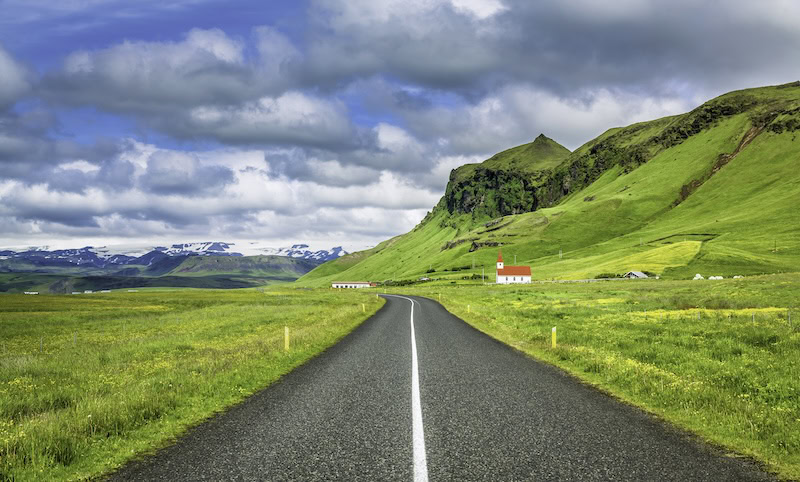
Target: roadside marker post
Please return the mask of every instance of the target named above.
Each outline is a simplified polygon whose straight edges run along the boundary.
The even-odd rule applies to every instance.
[[[285,326],[284,335],[284,350],[288,352],[289,350],[289,330],[288,326]]]
[[[469,304],[468,305],[468,313],[472,312],[471,311],[471,308]]]
[[[438,296],[438,301],[441,302],[441,293],[439,293]]]
[[[362,312],[365,312],[365,304],[362,303]]]
[[[555,349],[557,345],[557,330],[555,326],[552,329],[551,336],[551,340],[552,348]]]

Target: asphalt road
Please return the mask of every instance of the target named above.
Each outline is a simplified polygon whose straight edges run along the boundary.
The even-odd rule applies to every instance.
[[[411,298],[388,296],[385,307],[335,346],[240,405],[190,431],[174,445],[146,459],[129,464],[112,476],[112,480],[361,480],[546,480],[720,481],[774,480],[753,464],[730,457],[644,414],[572,379],[553,367],[537,362],[476,331],[432,301],[413,297],[413,322]]]

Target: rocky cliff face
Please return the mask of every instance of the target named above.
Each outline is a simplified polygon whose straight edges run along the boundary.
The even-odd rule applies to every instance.
[[[533,142],[500,153],[480,164],[466,165],[452,171],[440,208],[445,209],[451,214],[470,214],[476,220],[526,212],[535,210],[539,207],[535,189],[550,176],[552,169],[566,159],[570,151],[544,135],[540,135]]]
[[[730,93],[712,100],[683,115],[637,124],[602,135],[572,153],[542,134],[532,143],[505,151],[480,164],[465,165],[451,172],[445,195],[435,209],[446,209],[450,215],[469,215],[477,222],[512,214],[517,214],[555,205],[565,197],[590,185],[611,168],[618,167],[622,173],[630,172],[651,159],[660,151],[670,148],[732,116],[745,113],[750,117],[756,135],[765,130],[776,132],[800,130],[798,109],[788,109],[781,98],[766,101],[744,91]],[[795,88],[799,84],[793,83],[778,88]]]

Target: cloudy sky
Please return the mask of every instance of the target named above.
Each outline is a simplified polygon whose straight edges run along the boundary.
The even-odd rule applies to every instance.
[[[540,132],[573,149],[611,127],[687,111],[709,98],[734,89],[789,82],[800,79],[800,3],[792,0],[669,1],[517,0],[180,0],[0,0],[0,247],[49,244],[64,247],[113,244],[256,240],[280,246],[295,242],[363,247],[411,229],[441,197],[451,168],[482,160],[499,150],[532,141]]]

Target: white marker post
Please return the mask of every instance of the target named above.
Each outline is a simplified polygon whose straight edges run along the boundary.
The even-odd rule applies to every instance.
[[[285,326],[284,335],[284,349],[287,353],[289,350],[289,345],[290,347],[289,340],[289,330],[288,326]]]

